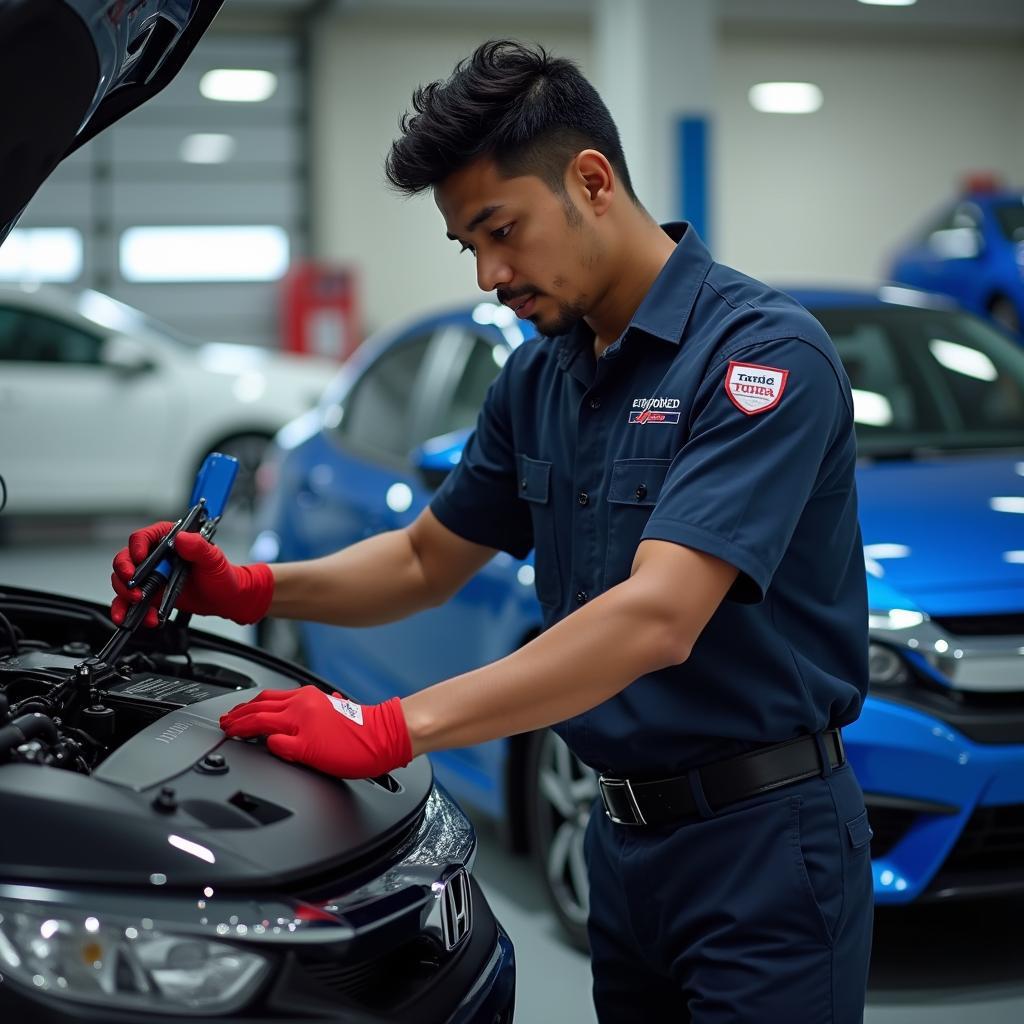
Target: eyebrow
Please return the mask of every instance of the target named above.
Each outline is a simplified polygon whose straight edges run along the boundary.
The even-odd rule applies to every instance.
[[[469,233],[482,223],[489,219],[494,213],[503,208],[504,203],[485,207],[476,214],[469,223],[466,228],[466,232]],[[458,241],[457,236],[447,231],[447,238],[454,241]]]

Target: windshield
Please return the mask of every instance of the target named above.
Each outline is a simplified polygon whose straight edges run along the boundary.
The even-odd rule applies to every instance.
[[[903,307],[811,309],[831,335],[851,379],[859,454],[866,456],[897,456],[915,452],[1024,447],[1024,351],[1000,332],[967,313]]]
[[[1024,242],[1024,198],[1021,202],[1013,203],[1001,203],[995,206],[994,210],[996,219],[1005,238],[1012,242]]]

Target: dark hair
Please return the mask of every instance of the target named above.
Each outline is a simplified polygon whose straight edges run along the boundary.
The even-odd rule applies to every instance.
[[[567,163],[582,149],[595,148],[606,156],[632,200],[636,201],[616,126],[602,98],[570,59],[551,57],[541,45],[534,48],[509,40],[491,40],[479,46],[470,57],[459,62],[449,78],[417,87],[412,98],[414,112],[406,112],[400,120],[401,136],[394,142],[384,164],[386,176],[393,187],[409,195],[421,193],[481,156],[492,157],[503,176],[536,175],[558,194],[565,194],[564,176]]]

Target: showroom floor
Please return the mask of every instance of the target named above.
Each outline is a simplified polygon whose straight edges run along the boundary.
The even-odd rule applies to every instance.
[[[1023,900],[982,905],[889,910],[878,915],[866,1022],[873,1024],[1005,1024],[1024,1020],[1024,931],[1020,926]],[[541,888],[528,861],[508,855],[485,822],[481,824],[477,869],[491,904],[516,945],[519,975],[516,1019],[523,1024],[584,1024],[595,1020],[589,997],[590,976],[586,957],[567,947],[545,906]],[[54,590],[105,601],[109,594],[110,561],[116,548],[122,545],[128,528],[118,524],[66,524],[29,528],[6,521],[0,533],[0,583]],[[244,541],[221,535],[221,542],[231,558],[244,558]],[[201,625],[247,640],[248,629],[210,621]]]

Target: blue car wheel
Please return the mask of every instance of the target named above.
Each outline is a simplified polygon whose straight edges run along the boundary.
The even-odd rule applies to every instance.
[[[550,729],[530,735],[526,758],[526,788],[531,850],[553,909],[573,944],[581,950],[587,951],[586,921],[589,910],[589,889],[583,853],[583,837],[598,791],[596,772],[572,754],[562,739]]]

